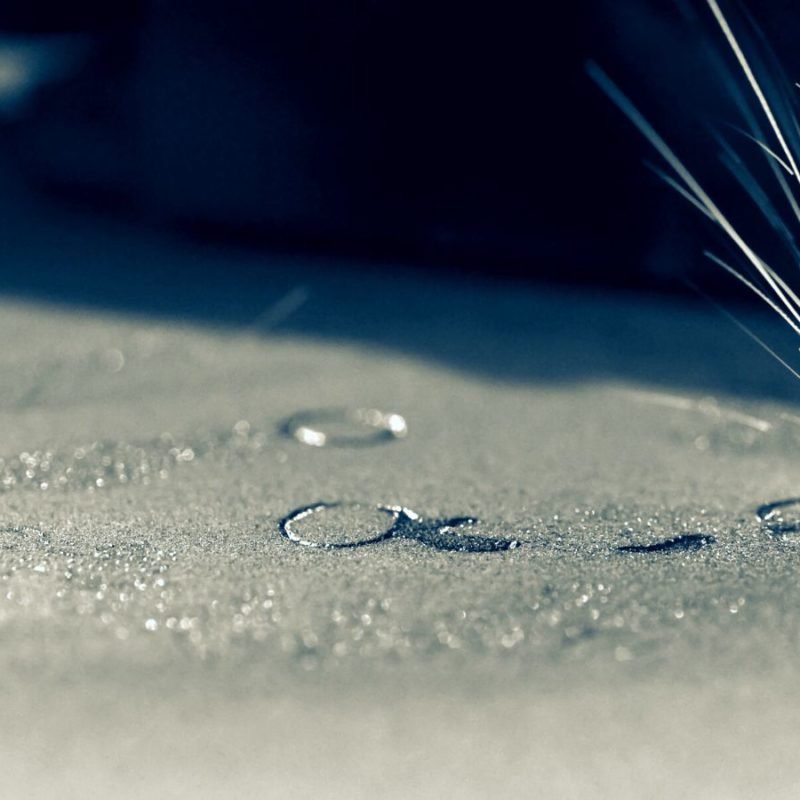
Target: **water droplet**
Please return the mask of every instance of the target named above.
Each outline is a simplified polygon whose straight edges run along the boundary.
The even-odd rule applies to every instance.
[[[303,444],[316,447],[352,447],[369,446],[406,437],[408,430],[406,420],[399,414],[392,412],[388,413],[375,409],[321,409],[300,412],[286,419],[280,426],[280,431],[286,436],[294,439]]]
[[[800,533],[800,498],[789,498],[765,504],[756,509],[756,515],[760,521],[764,522],[767,529],[775,536],[782,536]]]
[[[628,662],[633,659],[633,655],[629,648],[622,646],[617,646],[614,651],[614,656],[616,661],[621,662]]]
[[[695,533],[693,534],[687,534],[659,542],[649,544],[621,546],[617,548],[618,552],[635,553],[649,553],[671,551],[688,551],[701,549],[703,547],[713,544],[716,540],[714,536],[703,534]]]
[[[236,435],[240,436],[245,437],[249,434],[251,427],[249,421],[245,420],[239,420],[233,427],[233,431]]]
[[[111,348],[102,353],[102,360],[107,370],[112,373],[118,373],[125,367],[125,357],[122,351],[117,348]]]
[[[407,531],[402,531],[397,534],[416,539],[426,545],[437,549],[461,552],[497,552],[515,549],[520,546],[519,540],[463,533],[463,529],[479,523],[479,519],[467,517],[439,520],[421,520],[417,522]]]

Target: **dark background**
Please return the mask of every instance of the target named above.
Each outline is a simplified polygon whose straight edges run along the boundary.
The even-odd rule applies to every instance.
[[[5,2],[0,13],[0,106],[6,206],[15,205],[14,185],[62,209],[200,240],[276,253],[310,253],[346,257],[368,269],[400,262],[422,269],[563,282],[583,282],[683,291],[682,278],[712,273],[700,252],[707,246],[726,248],[716,231],[642,165],[643,157],[656,159],[646,143],[585,75],[584,62],[591,57],[612,74],[752,235],[763,238],[767,256],[772,256],[774,234],[757,227],[748,200],[730,189],[707,125],[719,126],[763,170],[761,153],[723,126],[742,121],[721,78],[731,59],[704,3],[651,0],[556,3],[356,2],[141,2]],[[769,0],[752,9],[788,75],[800,75],[794,50],[800,27],[791,3]],[[0,286],[46,293],[54,280],[43,266],[23,272],[5,262],[0,267]],[[769,57],[741,6],[724,6],[770,71]],[[733,285],[721,275],[712,291],[725,294]],[[75,265],[75,287],[87,282]]]

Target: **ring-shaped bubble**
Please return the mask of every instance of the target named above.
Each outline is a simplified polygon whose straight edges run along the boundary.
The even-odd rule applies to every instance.
[[[363,447],[384,443],[406,437],[408,430],[406,420],[399,414],[392,412],[385,412],[372,408],[345,409],[334,408],[303,411],[295,414],[283,421],[279,426],[282,434],[303,444],[314,447]],[[326,431],[325,427],[344,426],[345,432],[337,432]],[[353,432],[347,433],[348,427]]]
[[[353,502],[319,502],[296,509],[279,521],[279,527],[281,534],[286,538],[296,544],[321,549],[350,549],[380,542],[398,535],[403,525],[418,519],[418,515],[409,509],[398,506],[370,505]],[[388,515],[391,519],[391,525],[379,534],[356,540],[329,542],[310,540],[299,535],[294,529],[295,524],[321,511],[336,508],[365,508],[378,511]]]

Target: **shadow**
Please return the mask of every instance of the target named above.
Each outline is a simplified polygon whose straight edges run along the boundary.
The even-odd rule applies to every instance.
[[[463,278],[382,264],[348,264],[328,259],[280,255],[180,240],[143,227],[49,207],[15,188],[10,178],[0,208],[0,295],[10,298],[193,323],[271,336],[300,336],[358,343],[502,381],[553,383],[593,381],[630,381],[673,390],[794,401],[798,397],[796,380],[710,306],[673,297],[474,278]],[[777,320],[747,312],[746,321],[771,341],[784,334]]]
[[[695,551],[717,542],[714,536],[694,533],[682,535],[668,540],[646,545],[630,545],[617,547],[617,552],[624,553],[654,553],[682,551],[682,552]]]

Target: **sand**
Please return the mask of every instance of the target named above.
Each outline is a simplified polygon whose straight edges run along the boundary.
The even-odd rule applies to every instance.
[[[274,258],[76,226],[61,220],[41,232],[5,230],[5,263],[34,264],[64,280],[46,293],[24,275],[8,281],[0,306],[0,482],[0,670],[0,784],[2,796],[317,797],[794,797],[798,792],[795,661],[800,653],[800,535],[773,533],[754,513],[762,504],[800,494],[797,382],[710,308],[664,298],[428,277],[423,272]],[[312,517],[304,532],[315,542],[380,531],[378,504],[405,506],[427,520],[476,516],[472,534],[520,541],[506,552],[455,553],[406,536],[343,551],[302,547],[280,536],[279,520],[298,507],[321,501],[363,504]],[[408,436],[363,447],[308,447],[284,435],[280,424],[293,413],[317,408],[376,408],[405,417]],[[777,322],[744,315],[762,335],[779,336]],[[115,275],[128,275],[140,288],[111,295]],[[195,263],[203,279],[197,287],[173,266]],[[665,548],[633,553],[619,548],[666,543]]]

